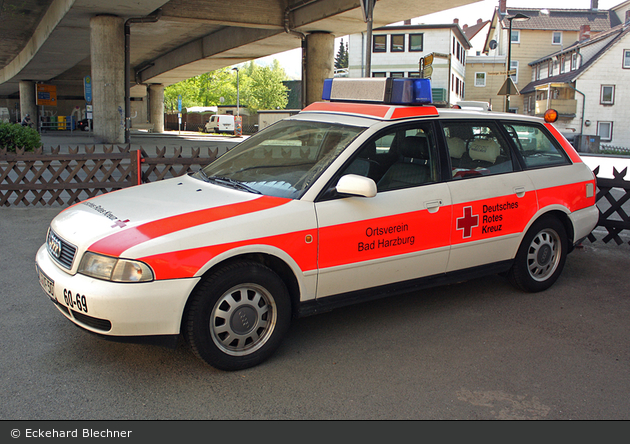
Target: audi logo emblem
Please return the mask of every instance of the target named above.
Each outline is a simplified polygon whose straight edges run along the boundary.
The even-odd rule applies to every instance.
[[[61,242],[55,235],[51,233],[48,238],[48,243],[47,241],[49,251],[55,258],[59,259],[61,255],[62,245],[61,247]]]

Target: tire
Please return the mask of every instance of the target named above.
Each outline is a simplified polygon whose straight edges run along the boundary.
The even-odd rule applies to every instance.
[[[510,282],[516,287],[528,292],[537,292],[545,290],[552,286],[560,275],[564,266],[568,250],[568,241],[565,227],[557,218],[548,216],[537,220],[530,228],[522,241],[511,269],[508,275]]]
[[[288,291],[284,283],[278,275],[266,266],[255,262],[238,262],[217,271],[202,281],[193,292],[185,317],[184,334],[193,351],[198,357],[217,369],[232,371],[253,367],[263,362],[271,356],[279,346],[290,325],[291,319],[291,304]]]

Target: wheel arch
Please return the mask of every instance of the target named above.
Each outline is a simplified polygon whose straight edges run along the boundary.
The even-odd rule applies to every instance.
[[[190,293],[186,302],[182,316],[181,323],[185,322],[187,312],[189,308],[191,298],[190,297],[205,278],[222,268],[238,262],[256,262],[269,268],[277,274],[285,284],[290,296],[293,316],[295,317],[300,300],[301,291],[297,276],[294,271],[288,263],[279,257],[269,253],[257,252],[243,252],[233,256],[225,258],[211,265],[200,277],[201,278]],[[180,326],[180,332],[185,330]]]
[[[572,251],[574,247],[574,241],[575,233],[573,225],[569,217],[569,213],[567,212],[566,208],[562,207],[560,208],[552,208],[537,215],[537,217],[533,218],[528,228],[532,225],[538,220],[544,217],[553,217],[560,221],[563,225],[567,234],[568,252]]]

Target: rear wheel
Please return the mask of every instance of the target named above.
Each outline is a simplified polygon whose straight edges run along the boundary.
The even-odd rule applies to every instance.
[[[279,276],[266,266],[255,262],[239,262],[223,268],[203,280],[193,292],[185,320],[185,335],[194,353],[213,367],[224,370],[237,370],[255,366],[269,358],[280,344],[289,327],[291,316],[291,306],[288,291]]]
[[[563,269],[568,249],[568,241],[565,227],[557,218],[549,216],[540,219],[533,224],[525,236],[520,247],[508,276],[512,284],[521,289],[530,292],[542,291],[550,287],[557,280]]]

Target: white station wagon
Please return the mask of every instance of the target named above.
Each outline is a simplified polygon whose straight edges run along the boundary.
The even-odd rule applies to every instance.
[[[324,99],[252,136],[195,174],[133,187],[92,198],[62,211],[51,223],[46,241],[35,256],[41,287],[64,316],[87,331],[114,338],[161,341],[174,344],[182,333],[197,356],[218,369],[237,370],[260,364],[276,350],[294,317],[310,315],[358,302],[494,273],[504,273],[517,288],[532,292],[548,289],[559,277],[569,251],[593,230],[598,220],[595,176],[550,122],[521,115],[439,108],[431,104],[431,85],[427,79],[334,79],[325,83]]]

